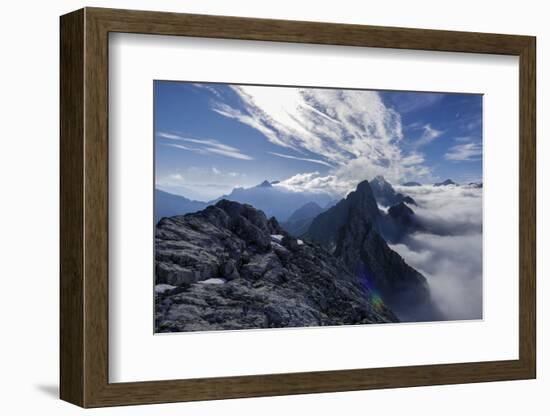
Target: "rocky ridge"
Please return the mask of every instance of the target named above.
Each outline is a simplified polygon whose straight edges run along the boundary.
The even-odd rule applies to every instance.
[[[155,328],[157,332],[176,332],[185,331],[333,325],[395,322],[399,319],[358,276],[350,272],[342,260],[336,258],[316,243],[295,239],[283,230],[274,218],[268,219],[263,212],[248,205],[226,200],[222,200],[198,213],[161,219],[156,228],[156,281],[155,306]]]

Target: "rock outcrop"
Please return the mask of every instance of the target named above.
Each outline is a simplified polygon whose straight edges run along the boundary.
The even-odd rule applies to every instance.
[[[415,232],[426,231],[425,228],[417,218],[413,209],[403,202],[397,204],[392,206],[388,209],[385,217],[384,226],[381,234],[382,234],[386,241],[393,243],[401,242],[403,238]]]
[[[226,200],[222,200],[198,213],[161,219],[156,228],[156,285],[160,287],[155,294],[155,327],[157,332],[168,332],[316,326],[395,322],[399,319],[360,278],[348,270],[343,262],[315,243],[296,239],[283,230],[274,218],[268,219],[263,212],[248,205]]]

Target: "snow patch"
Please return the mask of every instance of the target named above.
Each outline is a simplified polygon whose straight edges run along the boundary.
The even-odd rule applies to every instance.
[[[283,239],[284,236],[280,234],[273,234],[275,235],[271,235],[271,239],[276,242],[279,243],[281,243]]]
[[[298,239],[297,240],[297,244],[299,245],[303,245],[304,243],[302,240]]]
[[[220,278],[212,278],[202,281],[198,282],[198,283],[203,284],[224,284],[226,283],[226,279]]]
[[[161,294],[165,292],[176,288],[176,286],[174,286],[167,284],[156,284],[154,288],[155,293]]]

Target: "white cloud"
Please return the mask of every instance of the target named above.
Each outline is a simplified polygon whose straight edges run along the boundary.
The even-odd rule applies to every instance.
[[[435,129],[429,124],[425,124],[422,128],[423,131],[420,137],[414,144],[415,147],[418,148],[426,145],[430,143],[434,140],[442,135],[443,131]]]
[[[165,145],[183,150],[191,151],[200,154],[215,154],[242,160],[254,160],[251,156],[243,153],[238,149],[234,147],[221,143],[219,141],[212,139],[199,139],[182,136],[177,134],[162,132],[158,132],[156,136],[170,140],[177,141],[177,143],[167,143]],[[182,145],[181,142],[187,143]]]
[[[183,181],[184,179],[183,175],[182,175],[179,173],[172,173],[174,174],[169,174],[168,177],[170,180],[179,181]]]
[[[402,243],[390,246],[396,251],[413,267],[420,271],[428,279],[433,297],[441,311],[446,315],[447,319],[480,319],[482,311],[482,189],[470,189],[463,187],[435,187],[428,185],[419,187],[395,187],[399,191],[406,192],[417,201],[418,206],[413,208],[419,220],[426,227],[426,232],[417,233],[405,239]]]
[[[377,92],[367,91],[324,89],[276,88],[257,86],[234,86],[233,90],[241,100],[242,107],[232,107],[222,102],[215,102],[213,110],[224,116],[235,119],[259,131],[273,144],[304,154],[304,159],[313,160],[305,154],[319,155],[319,160],[333,167],[325,177],[311,176],[309,182],[305,182],[303,175],[283,181],[280,185],[296,188],[298,181],[303,191],[324,185],[328,191],[351,190],[359,181],[381,174],[391,181],[397,182],[410,177],[416,178],[430,174],[429,168],[423,165],[423,157],[420,153],[404,154],[398,145],[403,137],[400,114],[386,106]],[[428,125],[427,134],[436,135],[441,133]],[[288,157],[286,153],[277,152],[277,156]]]
[[[318,171],[313,172],[301,173],[295,175],[288,179],[277,184],[277,186],[282,186],[292,191],[299,192],[305,191],[312,192],[327,192],[338,195],[343,195],[350,191],[357,183],[351,187],[349,183],[343,181],[335,175],[326,175],[322,176]]]
[[[333,165],[322,160],[317,159],[307,158],[298,157],[286,154],[283,154],[275,152],[268,152],[271,154],[280,157],[290,159],[305,161],[319,164],[324,165],[329,167],[333,167]]]
[[[216,198],[221,195],[229,193],[236,187],[248,187],[256,184],[255,178],[249,178],[244,174],[231,171],[227,171],[214,167],[196,167],[191,166],[178,169],[176,171],[157,174],[155,180],[155,186],[168,192],[182,195],[188,198],[204,201],[208,201]]]
[[[444,156],[445,159],[452,161],[477,161],[481,159],[482,153],[482,145],[479,143],[466,143],[458,145],[452,146]]]
[[[220,98],[221,98],[221,95],[219,91],[214,87],[207,83],[193,83],[192,85],[197,88],[203,89],[211,93]]]

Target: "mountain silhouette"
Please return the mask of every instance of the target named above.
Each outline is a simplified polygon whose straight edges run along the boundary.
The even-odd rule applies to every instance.
[[[281,224],[282,227],[292,235],[299,236],[303,234],[308,230],[311,223],[314,218],[324,211],[317,203],[313,202],[309,202],[298,209],[291,214],[287,221]]]
[[[208,203],[213,205],[220,200],[225,199],[242,203],[249,204],[262,211],[269,216],[275,216],[279,222],[286,222],[293,212],[310,202],[314,202],[323,207],[333,199],[328,193],[312,192],[294,192],[280,185],[276,182],[270,182],[266,180],[256,186],[248,188],[237,187],[230,193]]]
[[[178,215],[182,215],[200,210],[205,208],[207,204],[203,202],[191,200],[179,195],[172,194],[155,188],[154,197],[154,213],[155,225],[162,217],[170,217]]]

